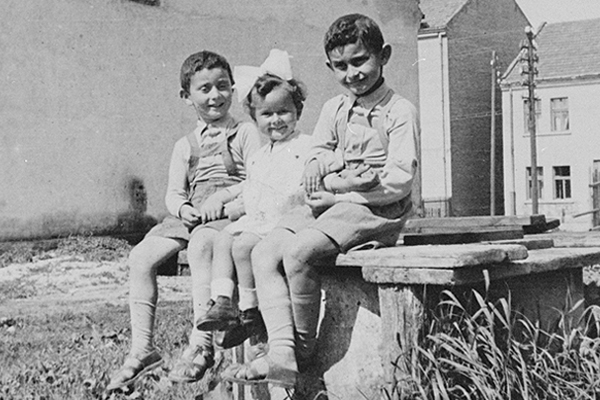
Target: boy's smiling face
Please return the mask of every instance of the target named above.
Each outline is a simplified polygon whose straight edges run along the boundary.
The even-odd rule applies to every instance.
[[[190,80],[189,92],[181,91],[181,97],[185,100],[187,104],[193,106],[196,111],[198,118],[207,123],[215,122],[226,116],[232,103],[232,94],[233,96],[232,84],[228,74],[224,69],[217,67],[209,69],[205,68],[194,73]]]
[[[391,47],[386,44],[378,55],[371,51],[360,41],[357,42],[335,48],[328,53],[327,65],[334,73],[335,77],[340,84],[356,96],[361,96],[370,90],[378,81],[382,74],[382,68],[388,61],[391,54]]]

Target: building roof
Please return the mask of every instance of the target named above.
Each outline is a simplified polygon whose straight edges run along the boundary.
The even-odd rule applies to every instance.
[[[469,0],[420,0],[419,6],[424,15],[421,25],[421,29],[438,29],[446,27],[451,20],[462,8]]]
[[[600,76],[600,29],[600,19],[594,19],[548,24],[541,31],[535,40],[538,48],[537,53],[539,58],[538,67],[539,74],[535,78],[539,81],[550,80],[573,79]],[[520,72],[518,67],[506,72],[509,74],[504,83],[512,83],[521,80]]]

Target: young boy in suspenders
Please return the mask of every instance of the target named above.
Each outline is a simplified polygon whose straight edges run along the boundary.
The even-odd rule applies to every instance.
[[[130,386],[147,372],[161,365],[162,357],[155,348],[153,342],[155,315],[158,294],[156,273],[159,265],[187,246],[192,282],[194,320],[200,318],[207,310],[210,297],[212,250],[213,241],[219,231],[229,223],[228,216],[237,212],[231,204],[223,204],[219,196],[213,194],[226,187],[241,182],[245,177],[245,164],[250,154],[260,147],[260,137],[253,123],[236,121],[229,113],[233,91],[233,78],[230,66],[224,57],[208,51],[202,51],[189,56],[182,64],[180,78],[181,84],[180,97],[194,109],[198,118],[197,128],[193,132],[177,141],[172,152],[166,198],[166,206],[171,215],[148,232],[144,239],[132,249],[128,261],[130,272],[130,289],[129,300],[132,338],[130,351],[122,366],[112,377],[106,390],[110,391]],[[211,332],[204,332],[193,328],[189,338],[189,344],[170,372],[169,377],[174,382],[191,382],[199,380],[214,363]]]

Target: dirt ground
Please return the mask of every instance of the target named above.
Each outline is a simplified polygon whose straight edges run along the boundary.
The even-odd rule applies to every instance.
[[[75,308],[81,309],[108,303],[119,305],[127,304],[128,294],[128,271],[125,258],[114,261],[105,261],[97,262],[83,261],[76,256],[61,256],[19,264],[12,264],[0,269],[0,318],[26,314],[49,313]],[[190,299],[190,276],[166,276],[158,275],[159,300],[183,300]]]

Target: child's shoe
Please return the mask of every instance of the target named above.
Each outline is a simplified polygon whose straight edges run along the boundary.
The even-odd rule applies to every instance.
[[[132,385],[143,376],[161,365],[163,360],[158,352],[154,350],[141,358],[136,357],[131,355],[126,358],[123,365],[112,377],[106,388],[107,392],[111,392]]]
[[[196,329],[203,331],[217,331],[230,329],[238,324],[238,313],[235,307],[234,307],[230,298],[223,296],[218,296],[216,301],[210,300],[209,305],[209,309],[205,315],[196,320]]]
[[[268,339],[266,327],[261,314],[258,308],[255,307],[250,309],[242,311],[239,318],[238,324],[221,335],[217,335],[215,342],[216,344],[225,349],[231,348],[242,344],[246,339],[250,338],[250,344],[253,346],[262,343],[267,343]]]
[[[208,347],[189,345],[184,351],[169,373],[168,377],[172,382],[181,383],[186,383],[195,382],[201,380],[208,369],[214,365],[214,351],[212,347]]]

